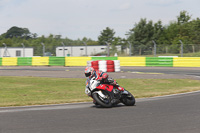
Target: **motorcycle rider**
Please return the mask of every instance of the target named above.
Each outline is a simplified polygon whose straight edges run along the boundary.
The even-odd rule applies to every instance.
[[[95,79],[100,81],[101,84],[110,84],[116,87],[116,89],[117,87],[119,91],[123,91],[124,89],[120,87],[119,86],[116,81],[116,80],[111,79],[113,78],[108,77],[108,74],[104,72],[97,70],[96,72],[95,69],[92,67],[86,67],[85,70],[85,76],[88,77],[88,81],[89,80],[93,78],[95,78]],[[91,96],[90,91],[88,89],[88,85],[86,85],[85,93],[89,96]]]

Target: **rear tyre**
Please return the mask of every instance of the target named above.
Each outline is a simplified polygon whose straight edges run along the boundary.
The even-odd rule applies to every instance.
[[[129,92],[127,90],[128,94],[127,95],[123,95],[122,99],[120,101],[127,106],[134,106],[135,104],[135,99],[133,95]]]
[[[101,105],[103,107],[107,108],[111,108],[112,107],[111,98],[111,97],[108,92],[104,91],[101,92],[107,97],[105,99],[101,97],[98,93],[93,93],[92,95],[93,99],[97,102],[97,104]]]

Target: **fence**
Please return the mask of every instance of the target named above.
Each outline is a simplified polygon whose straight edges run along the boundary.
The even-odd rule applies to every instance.
[[[145,45],[131,46],[131,51],[127,50],[128,51],[124,50],[122,51],[125,51],[125,55],[135,55],[133,56],[140,55],[147,55],[164,54],[171,54],[179,56],[181,56],[181,52],[185,53],[183,54],[192,53],[199,53],[200,51],[200,45],[198,44],[183,44],[181,49],[181,44],[166,45],[162,44],[164,45]]]
[[[119,60],[120,62],[120,66],[134,66],[151,67],[155,66],[156,67],[200,67],[200,57],[17,57],[2,57],[4,58],[0,58],[0,66],[87,66],[87,61],[96,60]]]

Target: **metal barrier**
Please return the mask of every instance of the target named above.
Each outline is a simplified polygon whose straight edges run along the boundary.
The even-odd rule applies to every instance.
[[[0,58],[0,66],[88,66],[88,62],[92,61],[103,60],[113,60],[115,64],[117,62],[114,60],[118,60],[118,63],[119,61],[121,65],[116,67],[115,65],[115,69],[118,68],[120,69],[120,66],[139,66],[148,67],[154,67],[152,66],[159,67],[200,67],[200,57],[2,57],[4,58]]]

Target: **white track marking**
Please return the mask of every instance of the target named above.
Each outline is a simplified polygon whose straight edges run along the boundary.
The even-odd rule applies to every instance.
[[[0,113],[12,113],[16,112],[31,111],[37,111],[54,110],[71,109],[86,108],[94,105],[92,104],[94,103],[88,102],[84,102],[80,103],[69,103],[63,104],[47,105],[41,105],[29,106],[13,107],[0,107]],[[136,105],[139,102],[143,102],[148,101],[157,100],[169,98],[176,98],[178,96],[182,96],[191,94],[200,93],[200,91],[192,91],[194,92],[189,92],[176,94],[161,96],[146,98],[140,98],[136,99]]]

